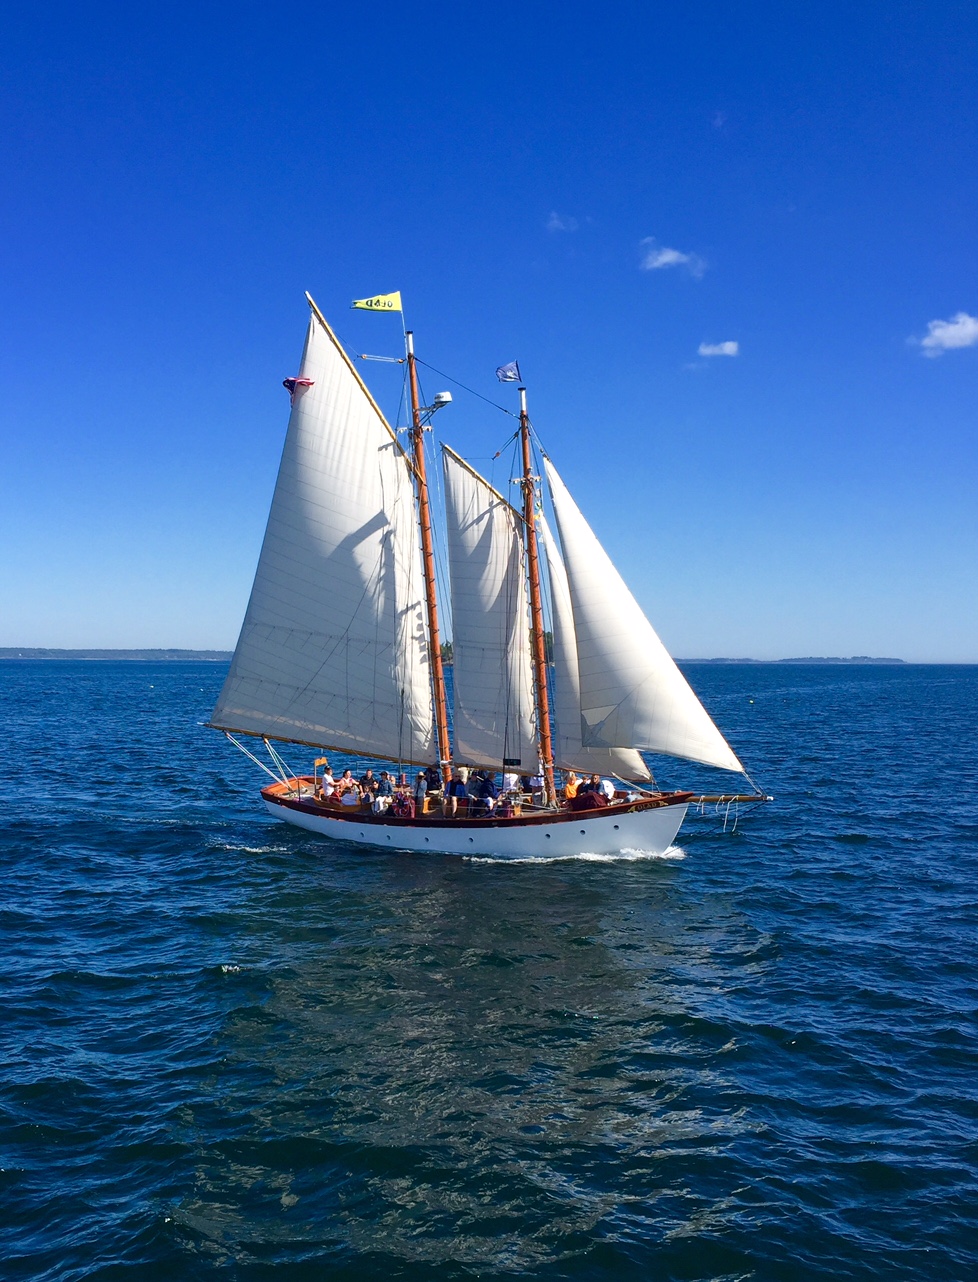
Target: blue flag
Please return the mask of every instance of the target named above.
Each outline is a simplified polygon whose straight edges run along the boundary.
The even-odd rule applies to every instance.
[[[502,365],[496,369],[496,377],[501,382],[510,382],[512,381],[521,382],[522,379],[517,360],[508,364]]]

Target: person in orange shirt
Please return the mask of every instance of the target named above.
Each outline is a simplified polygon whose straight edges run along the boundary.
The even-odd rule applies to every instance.
[[[577,796],[580,781],[573,769],[566,774],[564,786],[564,791],[565,799],[569,801]]]

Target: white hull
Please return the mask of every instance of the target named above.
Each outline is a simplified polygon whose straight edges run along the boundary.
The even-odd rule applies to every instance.
[[[327,812],[288,804],[262,792],[266,807],[276,818],[328,838],[374,848],[422,853],[432,852],[497,859],[562,858],[588,854],[611,855],[637,851],[660,856],[672,845],[686,812],[688,801],[640,808],[620,808],[569,815],[565,812],[548,819],[525,821],[464,820],[459,822],[437,820],[373,822],[337,816]]]

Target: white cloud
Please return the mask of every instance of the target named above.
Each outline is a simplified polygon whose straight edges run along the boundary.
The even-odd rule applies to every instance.
[[[560,215],[557,211],[551,211],[545,225],[547,230],[551,232],[573,232],[579,230],[579,223],[577,219],[572,217]]]
[[[714,344],[704,342],[699,345],[698,354],[703,357],[724,356],[734,357],[739,355],[739,342],[735,340],[728,340]]]
[[[978,346],[978,318],[961,311],[950,320],[933,320],[928,323],[928,334],[920,342],[924,354],[929,357],[938,357],[948,350]]]
[[[648,237],[639,242],[644,250],[640,266],[642,270],[648,271],[659,270],[674,267],[681,267],[698,280],[705,272],[707,263],[697,254],[659,245],[655,237]]]

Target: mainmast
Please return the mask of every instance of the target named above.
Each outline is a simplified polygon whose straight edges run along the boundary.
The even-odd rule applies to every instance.
[[[546,801],[548,805],[556,804],[553,763],[553,754],[540,581],[539,559],[535,517],[535,478],[532,472],[529,421],[526,404],[526,389],[520,386],[520,432],[523,462],[523,475],[522,482],[530,595],[531,639],[540,754],[544,776]]]
[[[431,656],[431,667],[439,763],[444,783],[451,778],[451,760],[444,675],[438,620],[430,502],[426,475],[424,445],[424,426],[420,401],[412,331],[406,331],[406,337],[412,417],[413,458],[417,482],[417,495],[421,536],[422,556]]]

